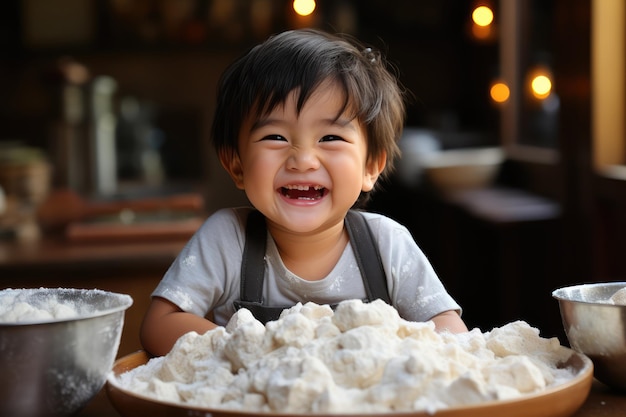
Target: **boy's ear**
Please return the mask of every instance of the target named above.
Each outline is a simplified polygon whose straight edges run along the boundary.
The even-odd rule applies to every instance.
[[[219,152],[219,158],[221,163],[224,168],[229,174],[233,180],[237,188],[244,190],[243,171],[240,159],[238,153],[235,151],[229,151],[223,150]]]
[[[367,192],[371,191],[374,187],[380,175],[383,171],[386,165],[387,159],[387,155],[385,151],[382,151],[378,156],[369,158],[365,168],[363,182],[362,191]]]

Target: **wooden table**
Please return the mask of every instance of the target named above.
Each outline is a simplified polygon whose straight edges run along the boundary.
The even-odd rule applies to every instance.
[[[626,393],[613,391],[605,385],[594,379],[591,391],[587,399],[583,405],[572,417],[611,417],[626,416]]]

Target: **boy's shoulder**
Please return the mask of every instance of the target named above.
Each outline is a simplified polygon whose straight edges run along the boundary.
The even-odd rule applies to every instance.
[[[218,209],[210,215],[205,223],[206,226],[213,229],[218,228],[230,228],[234,226],[244,230],[246,221],[250,212],[254,210],[252,207],[241,207],[231,207]]]
[[[220,208],[213,212],[210,217],[222,220],[225,219],[241,219],[246,220],[250,212],[254,210],[254,208],[245,206],[241,206],[239,207],[234,207]]]
[[[387,216],[379,213],[359,210],[363,215],[369,227],[373,234],[377,239],[392,240],[397,240],[402,236],[412,236],[406,227],[406,226]]]
[[[383,214],[374,212],[357,210],[362,214],[370,226],[377,224],[381,225],[383,227],[393,227],[391,228],[397,227],[404,228],[404,226],[395,220]]]

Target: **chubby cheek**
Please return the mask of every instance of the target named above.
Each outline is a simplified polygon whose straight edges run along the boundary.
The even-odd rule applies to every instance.
[[[277,168],[276,163],[271,157],[266,157],[264,158],[254,158],[246,161],[243,167],[244,176],[243,177],[244,188],[248,194],[257,194],[261,192],[266,193],[274,191],[274,183],[273,183]]]
[[[330,165],[332,170],[331,175],[333,179],[333,184],[334,188],[341,188],[343,193],[347,193],[351,195],[359,195],[361,191],[368,191],[365,189],[367,184],[364,182],[365,174],[365,167],[362,161],[358,158],[351,158],[346,156],[346,157],[336,159],[333,164]]]

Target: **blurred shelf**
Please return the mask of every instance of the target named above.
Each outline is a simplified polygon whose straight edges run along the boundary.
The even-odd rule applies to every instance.
[[[137,268],[160,269],[169,266],[188,240],[182,239],[147,241],[88,243],[73,243],[63,238],[45,238],[30,242],[0,241],[0,271],[9,269],[25,271],[51,270],[69,270],[103,268],[107,269],[126,268]],[[4,281],[0,277],[0,284]]]

